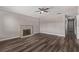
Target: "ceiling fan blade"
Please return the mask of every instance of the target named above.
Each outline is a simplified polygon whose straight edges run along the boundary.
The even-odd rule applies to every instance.
[[[43,12],[47,12],[49,11],[45,11]]]
[[[34,11],[37,12],[40,14],[43,14],[39,11]]]
[[[46,8],[43,10],[48,10],[50,8]]]
[[[37,8],[40,10],[42,10],[42,8]]]

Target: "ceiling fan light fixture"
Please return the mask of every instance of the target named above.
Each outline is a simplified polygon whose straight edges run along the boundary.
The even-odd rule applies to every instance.
[[[45,11],[40,11],[40,14],[43,14],[44,12]]]
[[[48,9],[50,8],[39,8],[38,7],[39,11],[35,11],[41,13],[39,14],[48,13]]]

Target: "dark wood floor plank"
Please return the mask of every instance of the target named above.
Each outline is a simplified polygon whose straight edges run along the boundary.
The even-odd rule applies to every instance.
[[[53,35],[52,35],[41,33],[37,34],[36,34],[30,37],[24,38],[16,38],[11,40],[1,41],[0,44],[0,51],[3,52],[79,52],[79,40],[76,40],[71,37],[67,37],[65,38],[61,36]]]
[[[30,52],[37,48],[38,47],[43,44],[45,44],[45,40],[47,39],[44,39],[38,42],[33,45],[30,45],[32,46],[24,50],[25,51],[30,51]]]

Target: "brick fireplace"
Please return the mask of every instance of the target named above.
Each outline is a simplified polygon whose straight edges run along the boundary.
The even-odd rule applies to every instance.
[[[33,33],[33,26],[31,25],[21,25],[20,27],[21,31],[20,29],[20,34],[21,38],[28,37],[32,35]]]

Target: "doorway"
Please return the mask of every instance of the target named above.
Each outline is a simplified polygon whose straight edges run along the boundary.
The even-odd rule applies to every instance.
[[[76,40],[77,36],[77,21],[76,16],[64,16],[66,17],[65,26],[65,37],[69,37],[67,36],[75,38]]]

